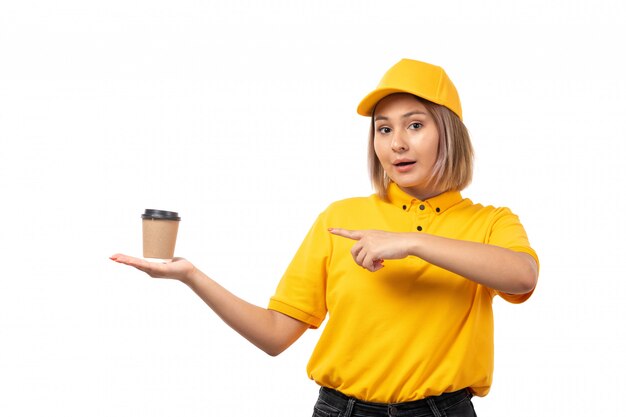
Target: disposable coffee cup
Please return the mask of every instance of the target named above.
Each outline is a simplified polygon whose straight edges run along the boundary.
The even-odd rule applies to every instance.
[[[177,212],[166,211],[162,210],[146,209],[142,216],[143,242],[143,257],[167,260],[173,259],[180,219]]]

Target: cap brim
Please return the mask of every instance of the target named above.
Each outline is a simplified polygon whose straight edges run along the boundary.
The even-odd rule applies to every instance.
[[[359,104],[357,108],[357,114],[364,116],[371,116],[374,108],[377,103],[382,99],[387,96],[391,94],[398,93],[411,93],[407,91],[402,89],[390,88],[385,88],[381,89],[377,89],[368,94]]]

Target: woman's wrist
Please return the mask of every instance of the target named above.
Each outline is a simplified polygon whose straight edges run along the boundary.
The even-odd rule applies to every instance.
[[[192,287],[204,277],[204,274],[198,269],[194,266],[192,264],[192,268],[179,278],[179,281],[191,287]]]
[[[408,244],[408,255],[411,256],[420,257],[421,249],[424,239],[424,235],[419,232],[409,232],[408,234],[410,238]]]

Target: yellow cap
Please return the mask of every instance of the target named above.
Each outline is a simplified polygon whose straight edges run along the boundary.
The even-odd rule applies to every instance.
[[[441,67],[410,59],[402,59],[385,73],[377,88],[365,97],[358,106],[357,113],[364,116],[371,116],[373,110],[378,101],[390,94],[403,92],[412,94],[438,104],[445,106],[456,114],[462,119],[462,112],[460,100],[455,86]]]

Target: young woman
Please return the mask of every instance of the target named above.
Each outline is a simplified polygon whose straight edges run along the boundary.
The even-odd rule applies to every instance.
[[[474,416],[471,395],[486,396],[491,386],[493,367],[493,332],[492,299],[496,294],[513,303],[522,303],[533,293],[538,277],[538,259],[517,216],[508,209],[480,205],[463,198],[459,192],[471,181],[473,153],[469,136],[463,121],[458,92],[441,67],[404,58],[385,74],[378,87],[360,102],[357,113],[371,118],[369,165],[371,178],[377,193],[369,197],[348,199],[333,203],[318,217],[282,278],[267,309],[249,304],[233,295],[181,257],[167,263],[153,263],[119,254],[110,259],[133,266],[151,276],[177,279],[189,286],[231,327],[270,355],[277,355],[299,338],[307,328],[318,328],[328,315],[328,321],[307,366],[308,376],[322,386],[313,416]]]

